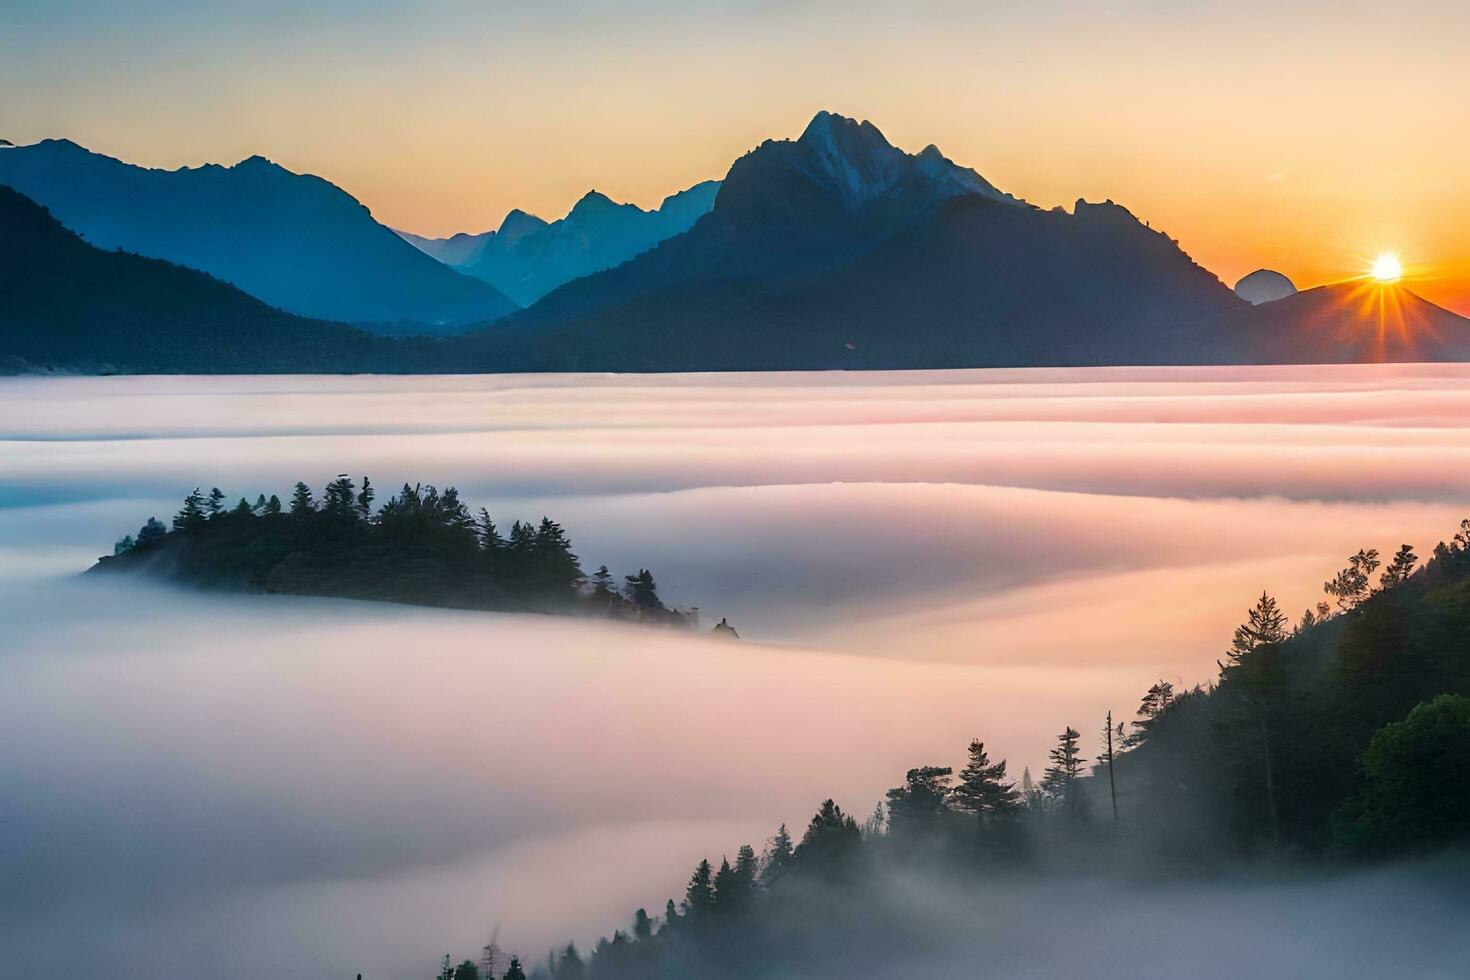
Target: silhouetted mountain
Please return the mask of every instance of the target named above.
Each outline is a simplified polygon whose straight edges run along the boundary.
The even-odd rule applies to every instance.
[[[1297,292],[1296,287],[1288,277],[1273,270],[1259,269],[1242,278],[1235,284],[1234,291],[1239,297],[1255,305],[1282,299]]]
[[[1221,331],[1238,333],[1254,361],[1261,363],[1354,363],[1470,360],[1470,320],[1429,302],[1400,285],[1365,280],[1318,287],[1250,308],[1221,326]]]
[[[823,112],[796,141],[768,141],[734,164],[711,211],[690,230],[625,265],[566,285],[504,323],[508,336],[523,335],[528,363],[543,366],[665,370],[1192,362],[1241,359],[1244,355],[1207,326],[1241,307],[1241,301],[1165,236],[1149,229],[1120,206],[1079,204],[1074,213],[1043,212],[999,191],[973,171],[958,167],[932,146],[913,156],[891,146],[874,126]]]
[[[142,168],[94,153],[66,140],[50,140],[0,153],[0,180],[47,207],[62,223],[102,249],[119,248],[203,270],[291,313],[374,325],[379,332],[451,332],[460,324],[485,322],[510,312],[516,305],[488,284],[457,273],[426,256],[374,220],[368,210],[348,194],[321,178],[295,174],[257,155],[231,167],[212,165],[168,171]]]
[[[498,230],[475,235],[459,234],[446,239],[427,239],[400,231],[405,239],[426,253],[470,275],[485,280],[522,305],[529,306],[560,285],[589,274],[614,267],[687,230],[711,208],[720,184],[709,180],[666,198],[659,208],[648,212],[630,204],[618,204],[594,190],[583,197],[564,218],[550,223],[519,210],[511,210]]]
[[[396,341],[375,336],[341,324],[300,318],[273,308],[210,275],[159,260],[94,248],[66,229],[43,208],[7,186],[0,186],[0,353],[0,370],[46,369],[92,373],[255,373],[318,371],[411,370],[433,342]]]

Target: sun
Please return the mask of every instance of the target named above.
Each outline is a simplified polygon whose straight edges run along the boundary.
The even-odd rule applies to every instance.
[[[1380,253],[1372,263],[1370,273],[1373,278],[1380,282],[1393,282],[1399,280],[1403,274],[1402,266],[1398,257],[1391,253]]]

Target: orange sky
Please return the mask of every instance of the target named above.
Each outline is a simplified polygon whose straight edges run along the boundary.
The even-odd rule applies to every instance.
[[[1358,275],[1380,250],[1399,251],[1423,294],[1470,314],[1470,85],[1470,8],[1446,2],[1184,5],[1152,0],[1109,6],[1041,1],[1016,11],[961,3],[685,2],[579,0],[528,10],[482,0],[403,5],[381,0],[325,0],[302,12],[283,0],[247,5],[141,0],[121,10],[59,0],[17,6],[0,35],[0,92],[26,98],[4,100],[0,136],[19,142],[63,135],[129,161],[168,167],[264,154],[293,169],[322,174],[357,195],[386,223],[431,235],[494,227],[510,206],[556,217],[590,187],[646,206],[700,179],[721,176],[733,159],[767,137],[795,136],[818,107],[871,119],[897,144],[912,151],[930,142],[1007,190],[1044,206],[1111,197],[1177,238],[1197,260],[1230,282],[1260,265],[1280,269],[1302,286]]]

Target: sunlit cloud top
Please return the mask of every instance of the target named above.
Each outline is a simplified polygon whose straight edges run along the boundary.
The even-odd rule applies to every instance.
[[[154,166],[231,162],[255,153],[338,182],[395,227],[435,234],[494,227],[512,206],[555,217],[589,188],[646,206],[698,180],[721,176],[732,160],[765,138],[795,136],[819,107],[874,120],[897,145],[914,151],[931,142],[1004,188],[1044,206],[1111,197],[1168,232],[1227,282],[1262,265],[1308,285],[1362,275],[1361,255],[1394,250],[1431,270],[1413,288],[1431,298],[1470,311],[1470,191],[1461,162],[1470,156],[1470,105],[1441,95],[1470,89],[1470,9],[1451,2],[1197,5],[1041,2],[1013,8],[959,3],[573,2],[521,5],[463,0],[407,5],[376,0],[240,4],[147,0],[123,5],[21,0],[7,4],[0,36],[0,88],[11,94],[0,136],[18,143],[64,135],[105,153]]]

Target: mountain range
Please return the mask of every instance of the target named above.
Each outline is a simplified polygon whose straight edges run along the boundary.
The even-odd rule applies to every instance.
[[[256,155],[230,167],[212,165],[168,171],[138,167],[89,151],[67,140],[47,140],[33,145],[0,149],[0,184],[8,185],[48,208],[59,221],[101,249],[119,249],[205,271],[272,305],[298,315],[371,325],[380,332],[440,333],[499,318],[518,306],[489,284],[460,274],[420,252],[373,219],[368,209],[344,191],[319,177],[297,174]]]
[[[348,195],[317,178],[297,176],[256,157],[232,168],[145,172],[66,144],[0,149],[0,181],[16,173],[66,205],[55,216],[95,244],[143,252],[153,239],[209,244],[211,266],[176,255],[160,256],[213,273],[283,310],[195,283],[188,296],[214,295],[240,318],[258,317],[278,339],[302,330],[299,360],[283,353],[272,370],[502,371],[545,370],[664,371],[1135,364],[1203,364],[1470,359],[1470,322],[1395,286],[1351,284],[1306,290],[1253,305],[1193,261],[1175,241],[1111,201],[1042,210],[1000,189],[930,146],[913,155],[893,146],[874,125],[821,111],[796,140],[768,140],[735,161],[722,181],[696,185],[649,212],[590,193],[557,222],[513,211],[495,232],[410,243],[376,222]],[[425,267],[499,298],[498,313],[460,307],[460,319],[418,320],[461,335],[411,341],[376,338],[311,319],[283,318],[299,309],[216,269],[270,267],[283,273],[281,288],[362,307],[406,285],[382,264],[359,266],[349,241],[371,240],[417,279]],[[79,323],[92,324],[108,363],[122,370],[238,370],[239,355],[160,358],[160,346],[175,343],[182,313],[155,329],[135,290],[120,289],[113,272],[112,292],[91,297],[98,309],[78,320],[74,297],[33,297],[24,327],[12,330],[15,311],[0,305],[0,337],[47,330],[45,302],[57,303],[72,346],[44,358],[45,336],[27,339],[27,362],[56,366],[95,364],[79,354]],[[216,212],[183,207],[177,188],[193,181],[224,183],[273,216],[243,218],[233,197]],[[153,213],[137,201],[113,201],[93,169],[174,187]],[[7,162],[43,148],[75,169],[45,172]],[[273,228],[278,246],[298,260],[291,271],[274,255],[262,225]],[[0,229],[8,251],[19,255],[27,246],[8,224]],[[292,239],[297,222],[313,245],[308,257]],[[108,308],[131,332],[119,335],[102,315]],[[505,291],[529,304],[510,313]],[[501,289],[449,267],[498,279]],[[208,326],[208,312],[196,306],[188,314]],[[52,249],[56,261],[82,252]],[[341,317],[380,325],[384,317]],[[144,354],[122,357],[128,343]]]
[[[615,267],[669,238],[683,233],[712,208],[720,183],[708,180],[666,198],[659,208],[648,212],[631,204],[620,204],[593,190],[580,199],[565,217],[549,222],[518,209],[510,211],[498,229],[478,234],[458,234],[446,239],[431,239],[400,231],[401,236],[419,249],[462,272],[488,282],[522,306],[530,306],[551,290],[576,278]]]
[[[411,342],[379,337],[340,323],[306,319],[280,311],[207,274],[161,260],[96,248],[62,226],[46,209],[8,187],[0,188],[0,373],[57,370],[84,373],[253,373],[394,370],[395,365],[414,363]]]

